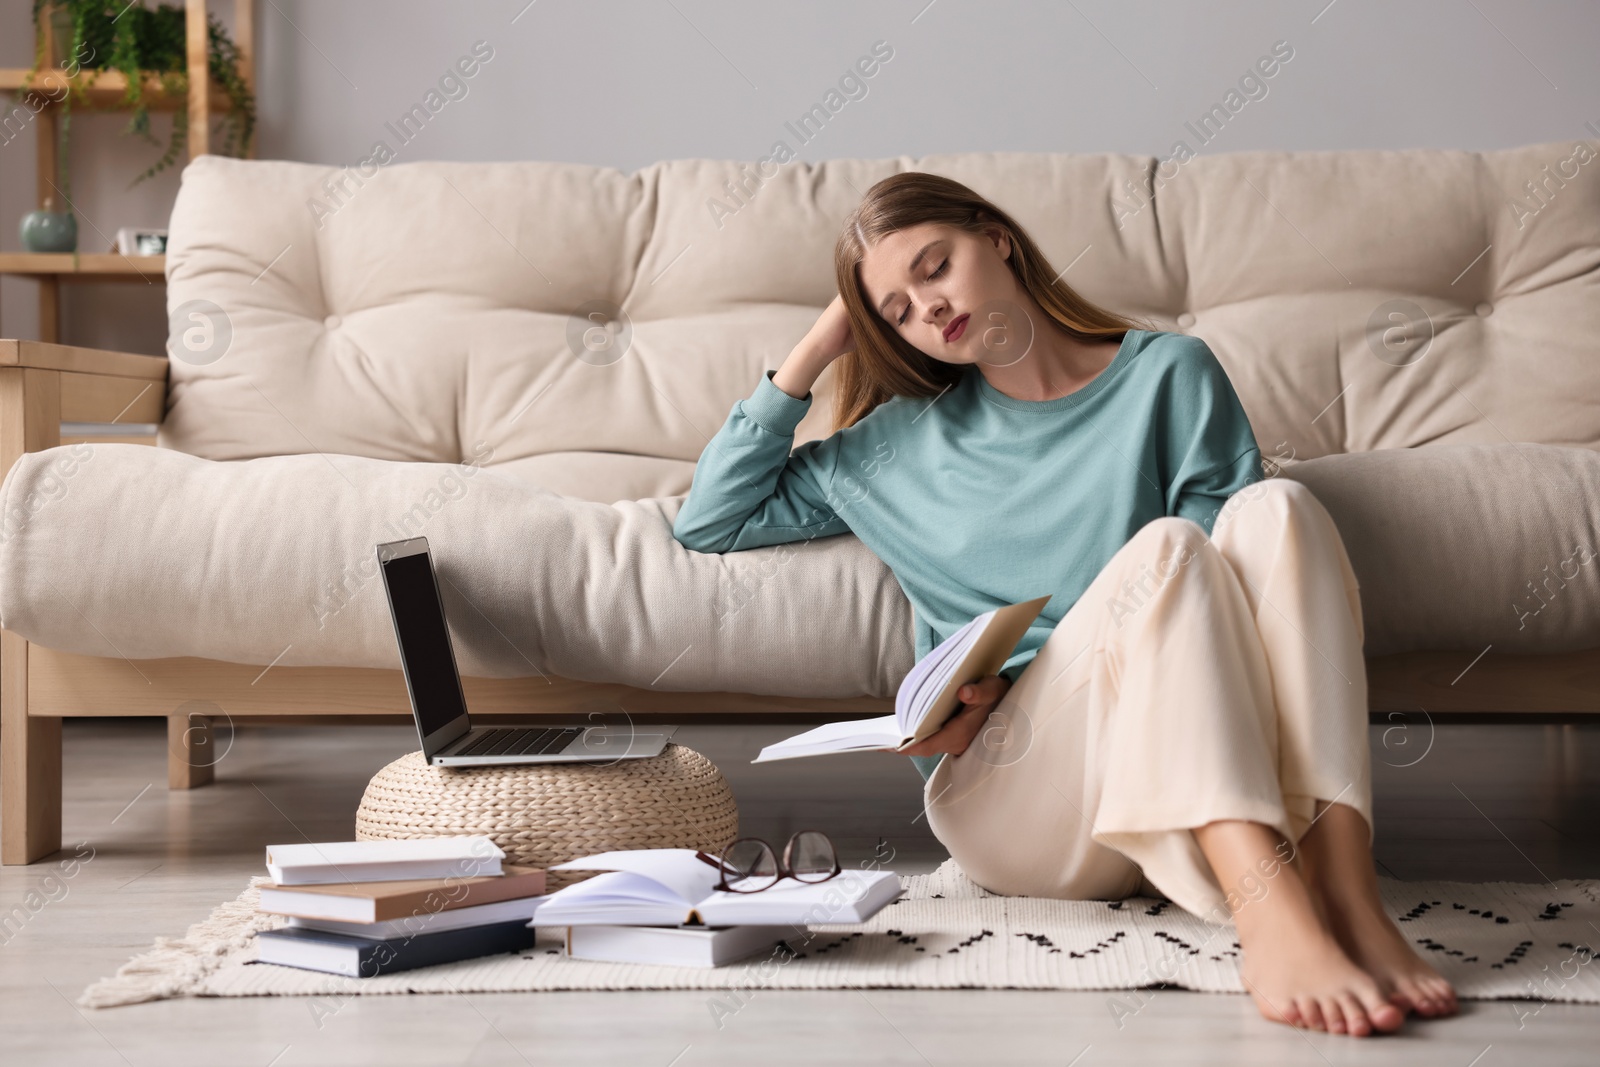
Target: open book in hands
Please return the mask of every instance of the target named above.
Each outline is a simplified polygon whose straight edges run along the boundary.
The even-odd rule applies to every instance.
[[[982,613],[950,636],[913,667],[897,690],[894,715],[827,724],[763,748],[754,763],[808,756],[862,750],[902,750],[931,736],[963,705],[958,695],[962,686],[998,672],[1050,597],[1045,596]]]

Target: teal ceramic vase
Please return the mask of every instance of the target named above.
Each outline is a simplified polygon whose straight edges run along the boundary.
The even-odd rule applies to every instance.
[[[36,253],[68,253],[76,250],[77,238],[77,227],[74,214],[70,212],[58,212],[53,210],[53,201],[47,199],[45,208],[31,212],[24,216],[20,225],[20,235],[22,246],[26,251]]]

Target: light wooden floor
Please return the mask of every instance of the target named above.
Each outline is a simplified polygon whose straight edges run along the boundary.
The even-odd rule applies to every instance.
[[[219,765],[217,785],[187,794],[165,790],[162,725],[153,721],[79,720],[66,724],[66,841],[92,846],[94,858],[67,881],[49,885],[52,864],[0,869],[0,915],[37,889],[55,898],[0,944],[0,1064],[257,1065],[625,1064],[629,1067],[693,1067],[704,1064],[1072,1064],[1438,1064],[1453,1067],[1595,1063],[1600,1007],[1470,1002],[1458,1020],[1410,1025],[1402,1036],[1360,1042],[1294,1032],[1262,1022],[1245,997],[1162,991],[1119,1028],[1105,994],[986,991],[760,992],[719,1030],[703,993],[587,993],[355,998],[320,1020],[309,1001],[286,998],[170,1001],[91,1013],[71,1004],[83,988],[162,935],[178,935],[262,871],[262,846],[274,842],[348,838],[364,781],[382,764],[416,745],[413,733],[398,727],[241,729]],[[1600,727],[1439,727],[1415,726],[1404,735],[1373,729],[1379,861],[1392,877],[1529,880],[1600,876]],[[742,831],[776,838],[803,824],[829,830],[852,863],[884,840],[899,871],[928,870],[943,857],[920,815],[918,776],[900,756],[856,755],[751,768],[755,750],[795,727],[682,727],[677,738],[712,757],[730,778],[742,810]]]

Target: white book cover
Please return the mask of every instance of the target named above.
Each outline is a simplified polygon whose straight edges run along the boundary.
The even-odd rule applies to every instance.
[[[459,876],[500,875],[504,852],[486,836],[463,836],[404,840],[371,840],[273,845],[266,848],[266,866],[275,885],[311,885],[347,882],[402,880]]]
[[[579,925],[567,927],[566,956],[596,961],[703,967],[715,967],[776,949],[777,944],[793,934],[793,928],[786,926],[744,926],[710,927],[613,925]]]
[[[861,750],[901,750],[934,734],[962,705],[958,695],[961,686],[999,671],[1050,597],[1045,596],[983,613],[964,625],[913,666],[897,689],[894,714],[875,718],[828,723],[763,748],[753,763]]]
[[[530,921],[537,907],[547,897],[539,896],[514,899],[441,911],[424,912],[400,918],[368,923],[297,916],[291,916],[287,925],[377,940],[386,940],[522,919]]]
[[[792,925],[863,922],[902,893],[901,881],[893,872],[845,869],[828,881],[807,884],[789,878],[757,893],[716,891],[721,875],[715,860],[703,860],[691,849],[643,849],[607,852],[553,866],[549,869],[598,870],[607,872],[550,894],[538,907],[531,922],[533,926],[620,925],[667,926],[687,923],[714,926],[751,924]]]

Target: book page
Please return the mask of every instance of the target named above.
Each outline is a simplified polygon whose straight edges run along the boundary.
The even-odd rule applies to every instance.
[[[866,748],[895,748],[904,738],[895,715],[864,720],[850,720],[825,724],[765,747],[754,762],[762,762],[796,756],[858,750]]]
[[[958,694],[961,685],[998,672],[1050,597],[1044,596],[998,609],[974,639],[971,648],[962,655],[948,674],[944,685],[923,712],[908,744],[920,741],[934,733],[962,706]]]
[[[545,899],[554,900],[560,896],[560,903],[566,906],[590,906],[606,904],[655,903],[674,905],[694,903],[659,881],[633,872],[611,871],[569,886]]]
[[[709,894],[721,877],[718,866],[696,858],[693,849],[638,849],[610,851],[552,866],[548,869],[625,871],[654,881],[683,902],[686,908]],[[575,884],[560,892],[565,893],[600,879],[592,879],[587,882]]]
[[[919,720],[917,708],[925,708],[927,699],[922,699],[923,692],[928,689],[939,668],[943,666],[974,627],[976,619],[965,624],[930,651],[928,655],[914,664],[897,689],[895,713],[902,736],[910,736]]]

